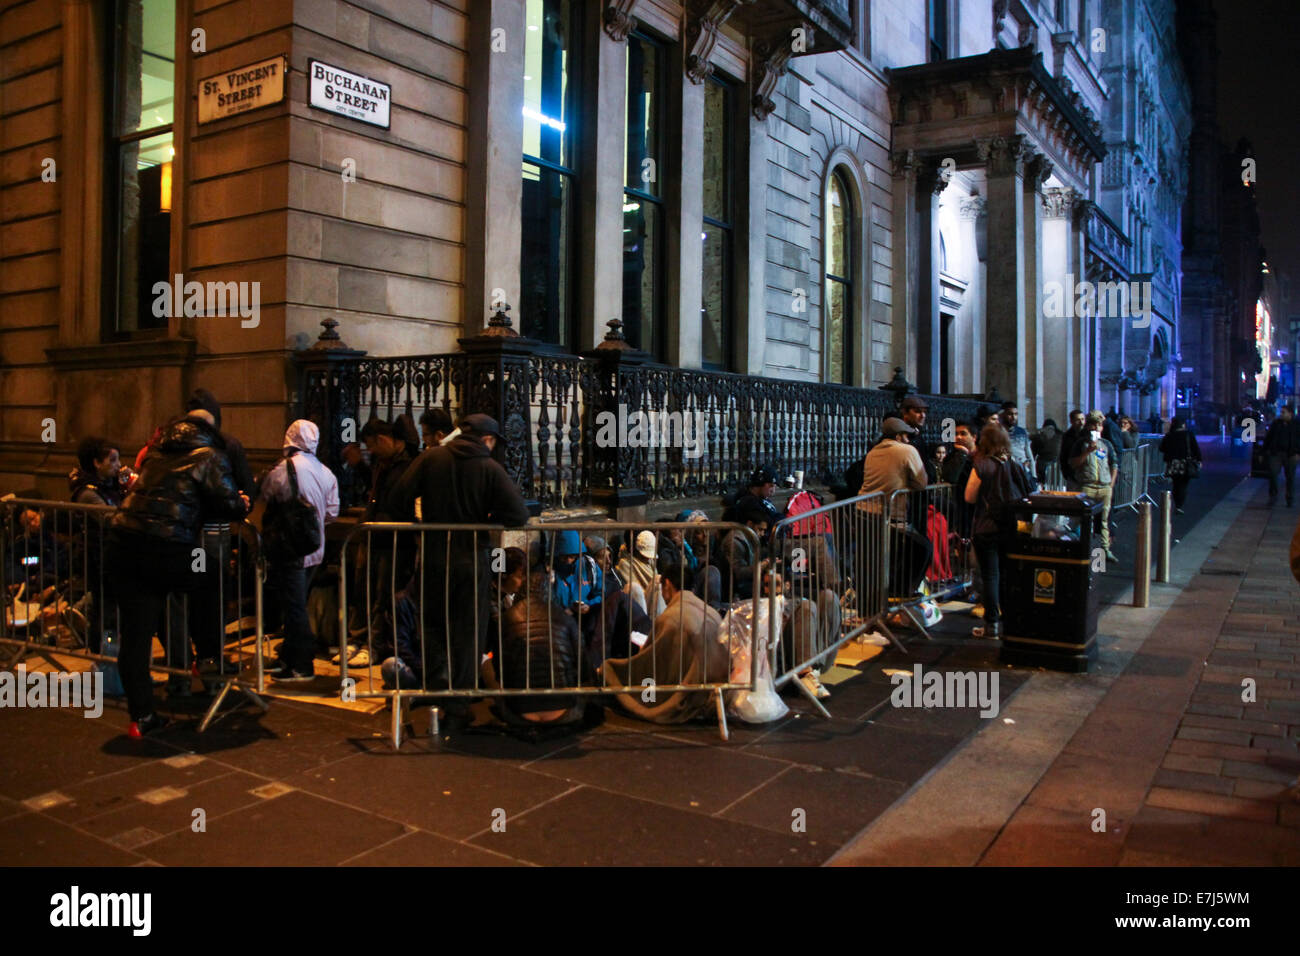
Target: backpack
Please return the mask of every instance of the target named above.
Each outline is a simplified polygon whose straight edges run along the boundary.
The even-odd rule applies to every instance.
[[[310,555],[322,545],[322,536],[320,519],[315,506],[301,495],[297,481],[295,468],[291,456],[284,461],[290,485],[291,496],[287,501],[273,500],[268,503],[263,528],[263,550],[269,559],[276,562],[287,562]]]
[[[1032,493],[1034,488],[1024,469],[1015,462],[1010,460],[997,462],[1000,466],[996,481],[986,482],[981,485],[985,518],[1000,530],[1005,530],[1011,523],[1013,516],[1011,505]]]
[[[803,490],[792,497],[787,504],[784,517],[794,517],[824,507],[821,498],[811,491]],[[829,534],[833,531],[831,522],[828,515],[823,514],[788,525],[790,534],[801,536],[811,534]]]

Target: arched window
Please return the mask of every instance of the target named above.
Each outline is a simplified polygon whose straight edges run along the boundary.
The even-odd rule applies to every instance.
[[[853,213],[851,195],[844,173],[837,169],[830,176],[827,183],[825,219],[826,226],[825,251],[824,331],[826,380],[835,383],[850,384],[854,372],[852,358],[852,317],[854,313],[854,301],[852,276],[854,272],[852,234]]]

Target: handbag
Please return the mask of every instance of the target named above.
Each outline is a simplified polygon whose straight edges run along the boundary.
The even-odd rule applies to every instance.
[[[300,494],[294,465],[291,457],[284,460],[292,494],[287,501],[272,500],[268,505],[263,534],[263,549],[270,560],[277,562],[287,562],[307,556],[321,547],[322,539],[320,520],[315,506]]]

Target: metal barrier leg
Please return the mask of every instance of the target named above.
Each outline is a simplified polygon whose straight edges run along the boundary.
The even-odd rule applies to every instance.
[[[400,749],[401,744],[402,718],[402,696],[399,693],[392,698],[392,716],[391,735],[394,749]]]
[[[430,719],[430,733],[435,739],[440,735],[439,708],[436,706],[431,708]]]
[[[796,679],[792,682],[800,691],[813,705],[820,713],[823,718],[830,719],[831,715],[827,709],[822,705],[813,692],[806,687],[802,680]]]
[[[715,690],[715,698],[719,727],[720,737],[724,742],[729,740],[729,731],[727,723],[724,697],[721,687]]]
[[[246,699],[256,705],[264,713],[269,711],[269,704],[251,688],[236,678],[224,682],[220,691],[206,712],[198,727],[198,732],[202,733],[217,719],[225,714],[219,712],[220,706],[232,689],[243,694]]]
[[[905,654],[910,654],[907,648],[888,626],[887,621],[882,618],[873,625],[873,630],[877,628],[882,631],[896,649]]]

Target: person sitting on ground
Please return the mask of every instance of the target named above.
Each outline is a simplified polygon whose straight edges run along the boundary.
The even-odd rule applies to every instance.
[[[776,470],[767,464],[757,468],[751,473],[745,490],[734,494],[724,499],[723,521],[738,520],[727,515],[736,515],[742,502],[755,499],[768,513],[769,525],[774,525],[780,518],[780,513],[772,500],[776,490],[778,478]]]
[[[603,577],[600,567],[587,552],[576,530],[563,530],[557,535],[554,548],[554,595],[556,607],[575,617],[583,617],[592,613],[593,608],[598,608],[604,594]]]
[[[714,554],[714,565],[719,571],[722,601],[727,604],[752,598],[754,593],[754,570],[764,557],[764,543],[767,539],[771,525],[769,511],[751,497],[738,503],[734,512],[733,521],[750,529],[759,540],[756,548],[749,536],[735,528],[724,533]]]
[[[648,681],[661,686],[725,682],[729,677],[730,662],[727,645],[718,639],[722,617],[686,587],[685,569],[675,549],[665,548],[660,551],[656,569],[665,611],[655,619],[653,635],[642,650],[630,658],[605,660],[602,669],[605,686],[612,692],[627,689],[631,693],[617,693],[614,699],[620,707],[633,716],[659,724],[681,723],[706,712],[713,706],[713,695],[707,691],[681,692],[659,691],[647,696]]]
[[[882,424],[883,438],[868,454],[865,460],[863,484],[859,490],[860,495],[882,493],[886,502],[898,491],[921,491],[927,486],[927,478],[918,450],[909,443],[917,431],[898,418],[887,418]],[[891,595],[909,598],[916,594],[932,558],[933,547],[927,535],[920,532],[913,521],[909,520],[908,493],[893,498],[893,511],[889,514],[891,553],[894,557],[889,570]],[[858,507],[871,513],[881,514],[881,506],[873,501],[860,503]],[[871,563],[864,554],[863,567]]]
[[[619,564],[617,569],[620,576],[626,583],[625,588],[632,600],[642,612],[653,618],[663,611],[664,604],[659,595],[656,566],[658,548],[656,535],[653,531],[643,530],[636,535],[634,547]]]
[[[496,649],[501,638],[505,613],[521,595],[527,580],[528,557],[525,551],[516,547],[504,548],[500,571],[494,571],[489,586],[491,597],[489,612],[489,628],[485,653]]]
[[[494,669],[500,686],[505,689],[543,689],[576,688],[580,686],[579,673],[580,640],[578,622],[554,603],[546,569],[540,568],[533,573],[526,593],[502,611],[502,634],[499,658],[494,658]],[[549,724],[574,722],[581,716],[582,699],[572,695],[539,694],[519,696],[503,695],[496,699],[494,713],[507,724]]]

